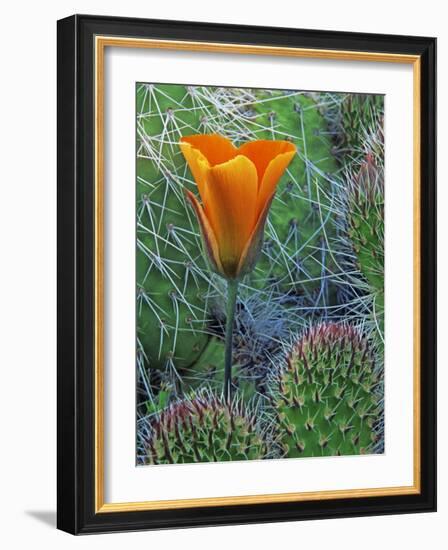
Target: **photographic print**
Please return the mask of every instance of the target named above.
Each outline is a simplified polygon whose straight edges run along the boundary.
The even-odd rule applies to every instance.
[[[384,96],[338,92],[238,88],[146,83],[136,84],[136,450],[136,463],[140,466],[209,462],[324,457],[384,453]]]

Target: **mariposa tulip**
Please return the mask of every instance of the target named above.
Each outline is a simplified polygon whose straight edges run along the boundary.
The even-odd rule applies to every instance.
[[[245,143],[237,148],[226,138],[218,134],[189,136],[181,138],[180,147],[197,184],[202,205],[193,192],[187,191],[187,196],[193,207],[199,222],[205,250],[212,269],[227,280],[227,316],[226,323],[224,373],[224,390],[227,400],[231,400],[232,341],[234,320],[238,290],[238,283],[241,277],[254,269],[263,241],[264,229],[270,206],[280,179],[296,152],[295,146],[287,141],[258,140]]]
[[[291,142],[283,141],[258,140],[245,143],[238,148],[233,145],[231,141],[218,134],[210,135],[194,135],[181,138],[180,147],[197,184],[202,205],[193,193],[187,191],[187,196],[193,207],[199,222],[206,252],[213,270],[227,279],[239,279],[254,268],[263,240],[264,227],[277,184],[296,152],[296,148]]]

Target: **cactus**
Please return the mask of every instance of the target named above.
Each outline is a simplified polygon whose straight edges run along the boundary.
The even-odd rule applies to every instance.
[[[374,350],[359,328],[345,323],[329,323],[316,324],[306,330],[290,348],[283,366],[271,379],[270,395],[278,420],[280,442],[284,457],[305,457],[361,454],[371,452],[378,439],[377,426],[382,417],[380,396],[381,372],[376,368]]]
[[[257,114],[256,123],[264,126],[265,130],[257,134],[257,138],[274,139],[292,139],[296,144],[299,151],[279,187],[271,209],[263,256],[259,262],[251,284],[270,293],[274,290],[283,296],[287,295],[295,307],[298,299],[306,298],[307,304],[313,307],[320,305],[325,308],[331,299],[331,280],[334,267],[326,250],[325,240],[332,237],[334,230],[328,216],[331,206],[332,182],[331,175],[339,169],[331,153],[332,143],[326,132],[326,122],[319,112],[313,99],[302,93],[272,91],[260,93],[252,108]]]
[[[329,129],[329,133],[333,139],[333,154],[343,166],[356,164],[361,161],[368,150],[372,150],[371,133],[383,127],[384,107],[384,96],[380,94],[344,94],[325,93],[317,94],[320,105],[320,111],[327,121]],[[377,153],[382,154],[381,143]]]
[[[343,255],[342,263],[346,274],[345,279],[350,281],[350,289],[351,297],[346,295],[346,300],[353,298],[364,323],[374,332],[380,346],[384,346],[384,167],[383,162],[384,144],[383,131],[380,123],[382,119],[378,117],[379,126],[370,129],[370,133],[365,134],[364,155],[361,159],[346,166],[344,174],[345,179],[339,205],[339,240],[337,244]]]
[[[361,160],[366,153],[365,142],[372,130],[378,128],[382,128],[383,123],[384,95],[362,94],[349,94],[342,105],[342,125],[344,129],[344,141],[342,145],[342,150],[349,151],[349,155],[345,157],[350,160]]]
[[[384,134],[383,130],[384,116],[384,95],[338,94],[324,93],[321,97],[321,111],[327,120],[334,145],[333,151],[341,167],[341,174],[335,195],[335,224],[338,229],[332,248],[337,257],[343,279],[339,288],[340,302],[347,305],[343,313],[368,326],[369,331],[373,331],[380,347],[384,345]]]
[[[179,370],[197,360],[207,345],[208,337],[204,330],[207,317],[207,292],[212,283],[203,263],[193,228],[192,220],[186,207],[180,183],[185,173],[185,166],[177,147],[179,125],[200,125],[201,113],[193,109],[191,98],[183,102],[187,109],[180,120],[173,115],[173,108],[186,92],[184,87],[177,87],[143,85],[137,90],[138,126],[137,196],[137,287],[138,339],[152,368],[162,369],[176,386],[180,379]],[[155,147],[159,137],[161,146]]]
[[[141,459],[143,464],[161,464],[203,462],[217,462],[235,460],[262,459],[268,457],[268,444],[264,433],[260,430],[256,412],[249,412],[240,400],[235,400],[230,404],[222,398],[214,396],[209,392],[203,391],[195,397],[174,402],[155,416],[150,424],[147,437],[142,447],[143,451]]]
[[[382,167],[377,166],[372,154],[368,154],[358,171],[349,182],[347,197],[347,234],[352,244],[356,259],[356,264],[366,283],[366,290],[372,301],[371,310],[374,322],[378,329],[382,339],[384,332],[384,173]]]

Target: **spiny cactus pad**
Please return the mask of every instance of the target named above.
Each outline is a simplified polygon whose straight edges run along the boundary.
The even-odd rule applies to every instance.
[[[258,428],[257,418],[254,413],[248,412],[240,400],[229,404],[223,399],[203,392],[202,395],[173,403],[155,417],[151,425],[151,432],[147,442],[144,464],[161,464],[203,462],[215,462],[237,460],[262,459],[267,455],[267,444]]]
[[[331,275],[334,270],[330,256],[323,245],[324,234],[332,236],[333,228],[327,217],[331,202],[331,178],[338,168],[335,158],[331,155],[332,143],[327,131],[326,121],[320,113],[317,104],[308,94],[292,92],[270,91],[260,91],[257,100],[252,106],[257,114],[257,122],[266,128],[259,137],[266,139],[289,139],[297,145],[298,152],[277,190],[277,194],[271,208],[263,255],[252,278],[255,285],[270,292],[273,287],[288,295],[292,301],[303,296],[314,306],[326,304],[331,293]]]
[[[356,259],[356,266],[367,284],[365,291],[371,297],[373,322],[381,334],[381,341],[384,333],[384,172],[382,167],[376,164],[373,154],[367,154],[358,170],[349,182],[347,200],[347,234],[352,244]]]
[[[344,139],[341,145],[342,149],[352,153],[345,157],[349,160],[357,159],[361,160],[365,153],[365,149],[363,144],[373,128],[382,127],[382,118],[384,110],[384,96],[371,94],[349,94],[342,103],[341,116],[341,123],[344,129],[343,133]]]
[[[314,94],[320,103],[320,111],[327,121],[329,130],[333,140],[333,153],[340,163],[345,166],[349,166],[362,160],[367,150],[376,148],[375,143],[372,139],[374,133],[383,126],[384,110],[384,96],[380,94],[338,94],[327,92]],[[383,154],[380,142],[378,153]]]
[[[372,156],[368,155],[354,178],[350,183],[349,192],[348,233],[358,259],[359,268],[373,289],[379,293],[383,293],[384,281],[384,188],[383,173],[376,165]]]
[[[284,368],[271,380],[271,398],[277,414],[282,451],[286,457],[309,457],[360,454],[370,452],[376,438],[374,426],[380,415],[380,405],[376,390],[380,381],[375,365],[374,353],[359,329],[347,324],[321,323],[306,330],[288,352]]]

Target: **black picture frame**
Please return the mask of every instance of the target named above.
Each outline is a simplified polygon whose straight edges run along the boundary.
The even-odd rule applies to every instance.
[[[78,15],[58,21],[58,170],[58,384],[57,416],[58,420],[57,527],[72,534],[286,521],[436,511],[436,99],[436,38],[200,23]],[[420,441],[421,475],[420,494],[395,495],[277,503],[95,513],[95,441],[94,426],[95,404],[94,377],[94,263],[95,197],[93,180],[95,170],[94,123],[94,38],[98,35],[254,45],[415,55],[420,57],[421,77],[421,135],[420,189],[421,245],[421,307],[420,324],[421,344],[420,415],[421,435]]]

